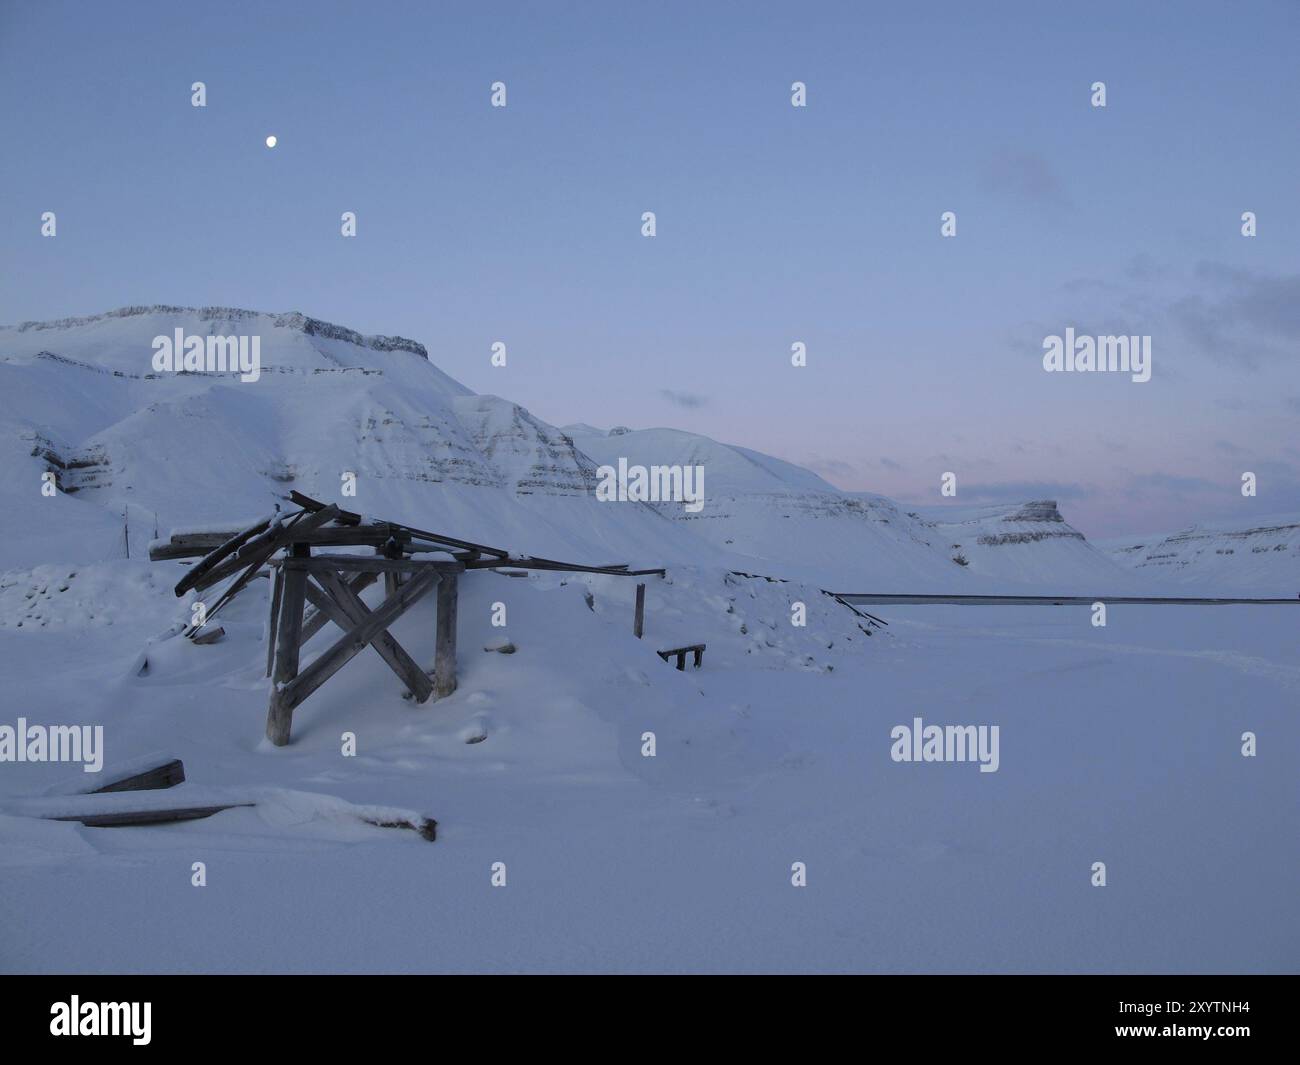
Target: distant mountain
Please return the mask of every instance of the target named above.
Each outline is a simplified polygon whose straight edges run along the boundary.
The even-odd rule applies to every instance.
[[[1300,595],[1300,515],[1286,515],[1197,524],[1186,530],[1167,535],[1113,539],[1100,544],[1118,562],[1141,574],[1180,584],[1288,598]]]
[[[849,591],[983,591],[1010,583],[1030,582],[1059,591],[1115,592],[1130,586],[1134,577],[1087,543],[1082,534],[1065,523],[1054,502],[1015,503],[999,507],[907,509],[881,495],[842,492],[809,470],[746,448],[721,443],[707,437],[674,429],[602,430],[581,424],[564,428],[578,447],[600,464],[615,466],[620,458],[643,465],[698,465],[704,467],[706,504],[700,514],[687,513],[680,504],[658,504],[660,511],[722,548],[754,558],[753,567],[798,572]]]

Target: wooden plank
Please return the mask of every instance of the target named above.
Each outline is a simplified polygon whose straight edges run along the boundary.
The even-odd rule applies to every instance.
[[[190,637],[191,642],[197,645],[205,645],[212,644],[220,640],[225,634],[224,628],[220,626],[212,627],[205,624],[203,627],[195,631]]]
[[[284,698],[286,688],[298,675],[300,641],[307,574],[299,569],[286,572],[277,641],[276,658],[265,734],[277,747],[289,743],[293,704]],[[295,545],[291,550],[295,557],[302,557],[311,551],[307,545]]]
[[[448,573],[443,576],[438,588],[437,600],[436,643],[434,670],[434,691],[438,699],[451,695],[457,688],[456,663],[458,596],[458,574]]]
[[[255,803],[230,803],[224,804],[166,809],[151,809],[131,811],[116,811],[109,813],[91,813],[76,815],[67,815],[47,818],[56,821],[76,821],[88,827],[131,827],[180,822],[205,818],[224,810],[243,807],[252,807]]]
[[[643,635],[644,625],[645,592],[646,588],[645,583],[638,583],[636,587],[636,595],[634,615],[634,634],[636,638],[641,639]]]
[[[287,744],[292,711],[365,647],[371,640],[395,621],[439,582],[439,574],[435,569],[421,572],[375,610],[363,624],[346,633],[293,679],[285,681],[273,695],[271,714],[277,717],[277,727],[273,733],[270,715],[268,719],[268,734],[277,745]],[[306,573],[300,569],[289,573],[306,581]],[[286,576],[286,599],[290,587]]]
[[[404,683],[417,702],[422,703],[428,699],[434,687],[424,672],[388,631],[384,629],[369,644]],[[372,612],[336,573],[320,573],[313,575],[326,595],[326,603],[341,615],[335,620],[344,631],[364,623]],[[314,586],[309,582],[307,590],[312,591]]]
[[[124,791],[155,790],[170,788],[184,782],[186,778],[183,763],[180,759],[170,759],[151,767],[115,780],[108,784],[92,790],[89,794],[100,794]]]

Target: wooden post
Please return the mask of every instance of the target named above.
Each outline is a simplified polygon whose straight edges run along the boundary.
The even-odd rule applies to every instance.
[[[274,745],[283,746],[289,743],[293,709],[281,697],[281,688],[297,677],[307,575],[305,570],[289,569],[284,575],[282,598],[278,629],[275,666],[272,679],[273,683],[268,710],[266,734]],[[291,558],[310,558],[310,546],[303,544],[294,544],[288,553]]]
[[[283,589],[283,568],[277,568],[275,572],[267,636],[267,647],[266,677],[270,677],[273,670],[279,612]]]
[[[638,583],[636,587],[636,595],[634,621],[634,636],[639,639],[642,638],[644,626],[645,591],[646,587],[644,583]]]
[[[436,647],[434,669],[434,698],[444,698],[453,693],[457,688],[456,669],[456,642],[458,595],[458,574],[454,572],[443,573],[437,591]]]

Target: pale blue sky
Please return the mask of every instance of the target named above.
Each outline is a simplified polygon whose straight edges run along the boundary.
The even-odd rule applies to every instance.
[[[958,473],[958,502],[1052,496],[1090,536],[1174,529],[1192,520],[1300,510],[1300,205],[1299,4],[765,4],[33,3],[0,1],[0,321],[49,318],[139,303],[211,304],[308,313],[364,331],[418,338],[441,367],[474,389],[511,397],[549,421],[683,427],[809,465],[841,487],[936,504],[941,473]],[[1041,339],[1066,328],[1153,336],[1153,381],[1043,373]],[[1241,471],[1259,473],[1259,497],[1240,497]],[[339,236],[342,211],[358,212],[359,237]],[[507,82],[508,108],[489,107],[489,85]],[[508,368],[488,365],[494,340],[509,344]],[[808,83],[808,108],[789,106],[793,80]],[[944,210],[958,212],[957,238],[938,236]],[[39,236],[44,210],[58,212],[58,238]],[[1240,236],[1242,211],[1258,213],[1259,237]],[[808,343],[809,366],[788,365],[793,341]],[[189,106],[194,80],[207,82],[208,107]],[[1095,80],[1107,82],[1108,107],[1088,105]],[[658,213],[658,237],[639,235],[645,210]]]

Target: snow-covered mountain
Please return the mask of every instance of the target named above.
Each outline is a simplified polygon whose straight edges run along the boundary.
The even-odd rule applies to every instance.
[[[1174,534],[1108,540],[1099,545],[1119,562],[1139,573],[1184,585],[1234,590],[1277,597],[1289,597],[1300,594],[1300,515],[1285,515],[1198,524]]]
[[[753,566],[796,571],[850,591],[852,582],[875,591],[987,591],[994,587],[1029,582],[1056,591],[1116,592],[1131,585],[1133,577],[1088,543],[1082,534],[1065,523],[1053,501],[974,507],[906,508],[880,495],[843,492],[805,468],[741,447],[719,443],[705,436],[672,429],[600,430],[585,424],[564,427],[579,448],[602,465],[615,466],[620,459],[643,465],[694,465],[704,467],[705,505],[699,513],[690,513],[680,504],[657,504],[662,512],[718,546],[754,558]]]
[[[151,306],[0,329],[0,454],[8,506],[0,520],[10,546],[0,568],[142,556],[146,542],[174,527],[230,522],[263,514],[291,488],[359,510],[516,551],[588,562],[715,565],[816,581],[838,590],[979,591],[1030,584],[1056,591],[1119,592],[1137,577],[1094,549],[1047,501],[998,507],[907,509],[879,495],[842,492],[807,469],[757,452],[675,429],[601,430],[585,424],[558,430],[507,399],[474,393],[437,368],[420,343],[399,337],[369,336],[296,313],[275,315],[236,309]],[[631,463],[704,469],[704,506],[696,513],[672,503],[602,502],[596,498],[597,467]],[[258,337],[261,361],[257,380],[242,380],[238,370],[175,372],[154,367],[155,337]],[[61,492],[42,494],[42,477],[53,472]],[[340,495],[348,474],[355,474],[356,496]]]
[[[401,338],[363,335],[298,314],[274,315],[224,308],[192,309],[156,306],[0,329],[0,442],[8,506],[0,522],[14,531],[42,528],[41,537],[10,536],[25,545],[5,566],[59,559],[74,561],[138,554],[156,530],[262,514],[292,487],[358,510],[533,554],[601,561],[678,558],[690,540],[645,505],[605,506],[594,500],[594,464],[563,434],[510,401],[473,393],[435,367],[422,344]],[[259,336],[260,377],[243,382],[237,372],[155,372],[153,338],[182,336]],[[42,474],[55,472],[61,491],[55,498],[42,495]],[[341,499],[344,476],[356,476],[356,496]]]
[[[1053,500],[1045,500],[1016,504],[929,507],[910,512],[925,524],[935,542],[940,542],[952,559],[975,574],[1003,580],[1017,580],[1032,583],[1046,591],[1078,588],[1100,593],[1124,589],[1130,582],[1115,563],[1086,539],[1085,535],[1067,523]]]

